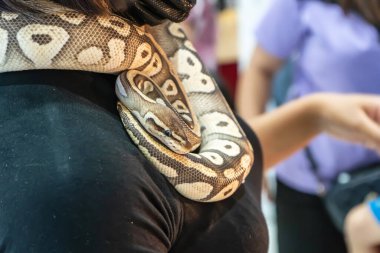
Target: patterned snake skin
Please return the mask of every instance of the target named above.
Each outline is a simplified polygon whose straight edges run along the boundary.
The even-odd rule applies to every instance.
[[[116,16],[90,16],[67,10],[47,15],[37,20],[24,15],[5,12],[0,12],[0,72],[4,72],[34,69],[67,69],[119,74],[116,85],[116,92],[119,98],[118,109],[123,123],[129,135],[142,152],[182,195],[196,201],[209,202],[222,200],[232,195],[248,175],[253,162],[253,150],[212,78],[207,73],[198,56],[179,25],[169,22],[156,27],[138,27],[131,22]]]

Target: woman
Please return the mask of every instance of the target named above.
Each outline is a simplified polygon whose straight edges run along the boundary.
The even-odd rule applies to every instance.
[[[257,47],[251,58],[251,62],[241,81],[237,103],[241,115],[248,120],[264,112],[269,95],[274,74],[289,57],[292,62],[292,83],[287,96],[287,101],[320,92],[357,93],[380,94],[380,49],[378,29],[380,22],[380,2],[376,0],[372,1],[348,0],[327,1],[317,0],[274,0],[265,14],[256,31]],[[279,244],[280,252],[298,252],[301,246],[303,252],[346,252],[343,237],[334,227],[319,196],[321,189],[328,188],[340,172],[349,171],[380,161],[379,155],[369,149],[333,138],[328,135],[320,135],[309,144],[307,150],[300,151],[276,166],[278,186],[277,190],[277,215]],[[313,168],[312,159],[316,162],[316,173]]]
[[[181,197],[142,155],[127,136],[115,108],[114,84],[116,77],[112,75],[80,71],[50,70],[33,70],[29,71],[9,72],[0,74],[0,137],[1,172],[0,177],[0,244],[2,252],[108,252],[227,252],[267,252],[267,231],[260,209],[260,197],[262,161],[268,166],[279,161],[303,145],[314,136],[324,130],[337,134],[344,138],[351,138],[350,131],[357,133],[352,140],[370,145],[380,150],[380,134],[378,113],[380,97],[362,96],[317,95],[293,103],[256,121],[256,127],[262,143],[264,155],[256,136],[244,123],[240,122],[254,148],[255,161],[253,171],[246,179],[245,184],[232,196],[224,201],[206,204],[197,203]],[[158,23],[167,18],[174,18],[167,13],[180,13],[174,16],[186,17],[188,1],[137,1],[127,1],[111,5],[104,0],[92,1],[57,1],[61,4],[85,13],[100,14],[112,11],[141,22]],[[30,1],[0,1],[2,9],[36,15]],[[13,17],[7,13],[1,13],[0,26]],[[291,130],[286,134],[282,134],[285,127]],[[114,6],[130,6],[119,10]]]

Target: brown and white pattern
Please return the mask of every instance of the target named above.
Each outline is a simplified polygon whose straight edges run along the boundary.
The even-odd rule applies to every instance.
[[[169,23],[153,29],[148,27],[141,28],[117,16],[103,16],[93,17],[65,10],[56,14],[47,14],[38,19],[32,19],[24,15],[4,12],[0,12],[0,72],[4,72],[33,69],[70,69],[119,74],[116,86],[116,92],[120,100],[118,107],[122,121],[129,135],[142,152],[181,194],[192,200],[206,202],[222,200],[232,195],[245,179],[253,163],[253,155],[252,148],[215,83],[206,70],[186,36],[178,25]],[[197,152],[193,151],[200,146]]]

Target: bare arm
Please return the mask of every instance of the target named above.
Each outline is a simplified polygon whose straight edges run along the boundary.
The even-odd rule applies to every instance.
[[[236,104],[238,113],[246,120],[254,116],[261,114],[265,112],[265,108],[271,93],[271,85],[273,77],[276,72],[282,65],[282,60],[276,57],[271,55],[258,45],[253,53],[249,66],[245,69],[241,75],[237,89]]]
[[[380,106],[380,98],[373,96],[322,94],[313,95],[289,103],[272,112],[261,115],[265,110],[265,106],[270,95],[272,78],[275,73],[282,65],[282,60],[273,56],[258,46],[253,54],[249,67],[244,72],[237,91],[237,108],[242,117],[247,120],[258,135],[262,145],[264,156],[264,168],[269,168],[308,144],[311,139],[322,132],[326,132],[339,138],[360,143],[379,150],[380,136],[380,128],[373,122],[380,122],[380,116],[376,116]]]
[[[289,103],[269,113],[248,120],[249,124],[256,132],[261,142],[264,156],[264,167],[269,168],[287,157],[304,146],[314,137],[321,132],[325,132],[334,136],[340,139],[344,139],[351,142],[359,143],[376,150],[380,152],[380,96],[359,95],[317,94],[316,94]]]

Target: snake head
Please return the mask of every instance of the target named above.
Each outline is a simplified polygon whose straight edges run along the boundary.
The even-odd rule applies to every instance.
[[[189,128],[181,117],[170,109],[159,104],[153,107],[157,108],[154,113],[148,111],[142,118],[140,114],[136,112],[132,112],[139,120],[143,126],[146,130],[163,144],[171,150],[176,153],[181,154],[185,154],[190,152],[197,148],[200,144],[200,138],[194,133]]]
[[[130,70],[123,73],[118,77],[116,85],[116,93],[121,102],[126,106],[133,115],[136,123],[141,125],[148,133],[172,151],[179,154],[186,154],[196,149],[200,144],[200,134],[193,130],[179,113],[173,107],[157,87],[153,80],[136,70]],[[148,86],[151,88],[141,89]],[[152,138],[147,136],[147,139]],[[145,90],[150,92],[143,92]]]

